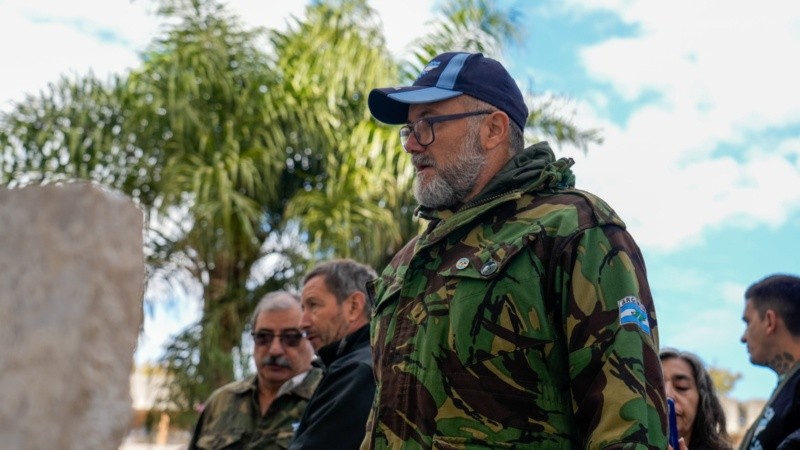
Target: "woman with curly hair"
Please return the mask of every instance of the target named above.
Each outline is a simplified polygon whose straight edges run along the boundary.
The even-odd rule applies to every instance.
[[[700,358],[691,352],[681,351],[671,348],[665,348],[660,351],[660,358],[665,380],[666,394],[675,401],[676,418],[679,437],[683,438],[686,446],[689,450],[728,450],[732,448],[727,434],[725,417],[711,379]]]

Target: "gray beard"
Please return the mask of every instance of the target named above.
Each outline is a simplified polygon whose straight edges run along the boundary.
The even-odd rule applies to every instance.
[[[414,196],[420,205],[431,208],[451,207],[463,201],[476,185],[478,177],[485,162],[485,156],[481,150],[478,129],[472,129],[464,141],[459,155],[450,167],[444,168],[434,167],[437,171],[425,186],[421,186],[418,177],[414,183]],[[425,154],[415,157],[415,162],[422,162],[427,165],[433,165],[434,161]]]

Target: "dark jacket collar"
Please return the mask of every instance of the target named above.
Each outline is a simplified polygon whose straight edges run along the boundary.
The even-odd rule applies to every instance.
[[[337,359],[341,356],[349,353],[365,342],[369,344],[369,325],[367,324],[339,341],[335,341],[320,348],[317,354],[327,368]]]

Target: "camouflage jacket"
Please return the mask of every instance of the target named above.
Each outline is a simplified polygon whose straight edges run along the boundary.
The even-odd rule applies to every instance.
[[[418,211],[431,220],[426,232],[409,242],[369,287],[375,306],[371,332],[377,388],[362,449],[484,449],[488,448],[539,449],[664,449],[667,445],[666,401],[658,353],[656,318],[641,253],[615,212],[599,198],[575,188],[569,158],[556,161],[546,142],[527,148],[508,163],[476,200],[453,211]]]
[[[253,450],[286,449],[290,444],[295,428],[299,422],[310,398],[322,377],[322,369],[312,368],[300,384],[280,393],[273,401],[266,413],[262,417],[259,407],[256,374],[244,380],[228,384],[218,389],[210,396],[196,425],[189,449],[214,450],[218,449],[243,450]]]

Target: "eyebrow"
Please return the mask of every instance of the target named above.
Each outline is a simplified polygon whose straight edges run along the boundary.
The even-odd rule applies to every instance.
[[[407,121],[409,124],[432,115],[438,115],[435,110],[429,107],[425,107],[425,108],[421,110],[417,117],[414,121]]]
[[[288,331],[294,331],[301,332],[301,330],[297,327],[290,327],[288,328],[275,329],[269,328],[260,328],[256,329],[255,333],[265,332],[269,332],[275,334],[282,333]]]
[[[671,377],[679,381],[683,381],[685,380],[689,381],[692,381],[692,377],[688,376],[690,375],[682,374],[676,374]]]

